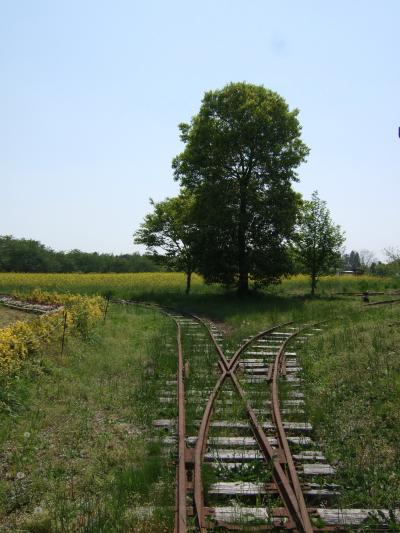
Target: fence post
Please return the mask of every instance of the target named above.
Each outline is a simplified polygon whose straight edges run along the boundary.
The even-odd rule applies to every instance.
[[[103,321],[105,322],[108,309],[111,296],[109,295],[107,295],[106,300],[106,304],[104,314]]]
[[[67,310],[65,310],[64,313],[63,331],[62,337],[61,350],[61,354],[63,354],[65,342],[65,338],[67,325]]]

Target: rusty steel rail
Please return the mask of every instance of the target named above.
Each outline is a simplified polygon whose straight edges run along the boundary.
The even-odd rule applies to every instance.
[[[244,405],[256,441],[265,460],[271,463],[274,483],[272,484],[283,502],[284,508],[275,507],[271,513],[272,523],[246,526],[246,531],[266,531],[278,527],[298,533],[312,533],[316,531],[348,531],[347,526],[338,524],[313,527],[310,516],[316,516],[317,509],[307,508],[282,420],[280,409],[278,383],[279,376],[286,374],[286,360],[285,351],[288,343],[301,332],[320,323],[313,323],[298,329],[280,342],[274,359],[267,371],[267,379],[271,384],[271,396],[272,420],[277,433],[278,449],[273,448],[248,399],[236,375],[241,356],[246,349],[259,339],[294,322],[284,323],[259,333],[242,344],[228,360],[207,322],[198,316],[155,305],[129,301],[118,301],[118,303],[134,304],[158,311],[172,319],[176,325],[176,338],[178,359],[177,380],[178,424],[178,454],[175,516],[175,533],[186,533],[188,525],[187,516],[195,516],[199,530],[205,533],[211,526],[207,519],[216,511],[205,506],[201,469],[206,449],[211,419],[215,402],[226,379],[231,379],[235,389]],[[219,356],[218,364],[220,375],[208,399],[202,418],[194,450],[187,447],[186,440],[185,396],[185,369],[182,345],[182,332],[178,317],[172,316],[172,312],[192,319],[205,327]],[[216,524],[229,530],[241,530],[241,526],[217,520]],[[193,488],[194,508],[187,505],[188,488]],[[188,469],[193,466],[192,483],[188,482]],[[400,302],[400,300],[373,302],[373,304]]]
[[[184,379],[185,369],[183,359],[182,339],[181,328],[178,320],[170,313],[176,311],[153,304],[123,300],[113,300],[114,303],[119,303],[133,305],[144,308],[157,311],[171,319],[174,323],[176,327],[176,339],[178,360],[177,379],[178,422],[178,452],[176,497],[175,514],[175,533],[187,533],[187,504],[186,500],[187,492],[187,484],[186,461],[187,454],[186,439],[186,423],[185,392]]]
[[[194,458],[194,504],[198,525],[201,531],[205,531],[207,528],[202,479],[201,474],[201,467],[206,445],[209,427],[213,406],[223,383],[230,376],[237,391],[245,406],[253,432],[265,459],[273,463],[274,479],[289,516],[300,532],[309,533],[313,531],[299,483],[283,427],[280,432],[282,442],[286,442],[285,456],[289,456],[293,464],[294,474],[292,471],[289,479],[282,468],[275,450],[271,446],[265,433],[244,393],[235,374],[242,353],[253,343],[258,339],[269,334],[278,329],[288,325],[293,322],[289,322],[274,327],[257,334],[241,346],[228,362],[224,355],[219,362],[221,375],[208,400],[201,423],[196,443]],[[281,347],[275,360],[279,362],[284,349]],[[298,334],[298,330],[284,342],[283,346]],[[296,490],[292,488],[293,478],[297,483]],[[216,341],[208,327],[211,338],[217,346]],[[279,403],[276,395],[277,406],[279,411]],[[219,349],[219,353],[223,351]]]
[[[278,350],[272,369],[272,409],[273,421],[277,429],[278,441],[288,467],[289,475],[282,468],[278,452],[273,449],[246,396],[235,374],[242,353],[256,340],[292,323],[288,322],[274,327],[259,333],[243,344],[229,361],[224,356],[220,359],[219,364],[221,375],[209,399],[202,419],[195,449],[194,494],[195,511],[200,530],[204,532],[207,528],[201,473],[201,464],[205,451],[208,432],[213,405],[225,379],[230,377],[237,391],[245,406],[251,427],[265,459],[272,463],[274,480],[286,510],[289,521],[285,526],[294,528],[303,533],[310,533],[314,532],[304,498],[281,418],[277,382],[282,370],[286,345],[302,331],[317,324],[309,325],[297,331],[284,340]],[[208,327],[203,321],[219,352],[222,352]]]
[[[218,365],[221,373],[209,397],[202,417],[192,460],[194,464],[193,477],[194,506],[193,511],[200,531],[205,532],[208,528],[207,517],[209,513],[205,505],[201,469],[206,447],[213,407],[223,384],[227,378],[231,379],[235,388],[245,407],[249,422],[265,460],[272,463],[274,481],[285,508],[284,513],[279,515],[288,519],[285,527],[303,533],[313,533],[314,529],[312,526],[281,418],[278,391],[278,378],[282,371],[286,346],[298,333],[306,328],[299,329],[282,342],[278,349],[272,369],[272,417],[277,431],[279,446],[278,450],[273,448],[235,374],[239,364],[242,353],[257,340],[293,323],[292,321],[274,326],[255,335],[238,348],[232,357],[228,360],[205,320],[193,314],[178,312],[183,316],[190,317],[205,327],[219,356]],[[178,425],[178,450],[175,533],[186,533],[188,509],[186,500],[187,496],[188,484],[186,463],[190,462],[186,439],[184,369],[181,333],[181,328],[177,319],[170,314],[176,310],[163,308],[155,305],[139,304],[147,308],[157,310],[170,318],[175,322],[177,329],[178,368],[177,375]],[[282,465],[282,450],[288,468],[290,474],[286,473]]]
[[[293,322],[282,323],[259,333],[246,342],[237,350],[232,358],[228,361],[226,357],[205,320],[193,314],[186,312],[179,312],[184,316],[189,317],[197,321],[205,327],[220,358],[221,375],[216,384],[210,396],[204,411],[194,452],[194,496],[195,512],[200,530],[207,529],[201,470],[201,466],[205,451],[213,406],[224,381],[229,376],[236,370],[239,363],[240,356],[245,349],[258,339],[280,328],[288,325]],[[178,378],[177,382],[178,402],[178,461],[176,518],[175,531],[181,533],[186,532],[187,511],[182,511],[182,507],[186,501],[187,491],[186,460],[187,454],[184,416],[185,408],[184,375],[184,367],[181,346],[180,327],[177,321],[170,314],[171,309],[167,310],[160,307],[144,304],[144,307],[156,309],[173,319],[179,328],[178,334],[180,350],[178,348]],[[270,446],[270,456],[273,457],[273,450]],[[268,441],[265,434],[262,442]],[[261,426],[257,423],[259,428],[262,432]]]
[[[219,366],[221,374],[207,402],[200,425],[194,453],[194,475],[193,479],[194,499],[194,509],[199,529],[203,532],[207,530],[206,514],[201,469],[206,447],[208,434],[214,403],[226,378],[231,378],[236,389],[246,408],[250,423],[265,460],[272,462],[275,482],[279,493],[289,516],[294,526],[302,533],[312,533],[313,530],[285,433],[280,416],[277,388],[273,391],[274,419],[282,448],[289,468],[290,478],[286,475],[279,461],[279,456],[272,447],[241,387],[235,373],[239,364],[241,354],[257,340],[281,328],[293,323],[292,321],[275,326],[259,333],[244,343],[235,353],[229,361],[223,352],[208,325],[201,317],[188,313],[184,314],[201,323],[206,329],[220,357]],[[178,413],[179,456],[180,476],[178,476],[177,493],[177,510],[182,501],[186,500],[187,490],[186,465],[184,459],[182,460],[181,449],[187,450],[185,437],[181,438],[181,429],[179,425],[180,417]],[[279,372],[274,371],[272,382],[276,384],[280,369],[282,356],[287,343],[300,332],[297,331],[284,341],[278,351],[274,366]],[[178,403],[179,409],[184,409],[184,391],[183,382],[180,386],[178,379]],[[176,531],[186,531],[186,529],[178,530],[176,524]],[[182,461],[184,463],[184,467],[180,466]]]
[[[400,293],[400,289],[391,289],[393,290],[385,291],[369,291],[369,290],[354,292],[339,292],[331,293],[332,295],[351,296],[360,296],[367,295],[371,296],[378,295],[395,295]]]
[[[399,303],[400,301],[400,299],[394,299],[390,300],[382,300],[374,302],[366,303],[365,302],[364,307],[378,306],[379,305],[392,304]]]
[[[182,348],[181,329],[179,322],[175,318],[171,317],[174,321],[176,325],[176,337],[178,353],[177,391],[178,405],[178,454],[177,477],[176,511],[175,526],[176,533],[186,533],[187,527],[187,506],[186,502],[187,486],[186,463],[186,426],[185,403],[184,373],[183,352]]]
[[[304,522],[303,511],[299,503],[297,491],[293,490],[292,484],[281,465],[279,454],[271,445],[249,402],[246,398],[245,394],[237,379],[236,375],[232,374],[232,380],[241,398],[245,405],[249,420],[256,439],[266,461],[270,461],[273,466],[273,477],[282,500],[285,506],[286,511],[292,522],[298,529],[301,533],[312,533],[313,529],[307,528],[308,524]],[[287,444],[286,436],[284,438]]]
[[[284,341],[279,349],[273,366],[272,377],[272,418],[277,430],[278,441],[281,449],[283,449],[289,473],[290,481],[296,496],[300,517],[296,514],[297,519],[301,518],[300,522],[306,533],[310,532],[312,533],[313,529],[304,498],[292,455],[290,451],[289,445],[284,428],[281,416],[279,399],[278,384],[278,379],[282,369],[282,364],[285,352],[286,346],[293,338],[297,336],[300,330],[297,331]]]

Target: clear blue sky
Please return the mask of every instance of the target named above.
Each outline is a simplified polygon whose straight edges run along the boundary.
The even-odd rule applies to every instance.
[[[308,161],[299,170],[300,182],[295,187],[308,197],[315,188],[328,203],[333,218],[347,232],[347,250],[366,248],[379,252],[389,245],[400,245],[399,219],[400,117],[400,1],[377,1],[163,0],[152,1],[116,0],[0,0],[0,233],[37,239],[56,249],[79,248],[86,251],[133,252],[132,235],[149,208],[148,197],[160,200],[177,192],[177,184],[172,180],[171,159],[182,150],[176,125],[197,113],[203,93],[235,80],[261,84],[280,93],[292,107],[299,107],[304,141],[312,148]]]

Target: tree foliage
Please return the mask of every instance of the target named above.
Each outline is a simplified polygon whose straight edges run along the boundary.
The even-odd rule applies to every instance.
[[[385,269],[385,273],[392,275],[400,275],[400,247],[389,247],[384,250],[385,254],[387,258],[387,264]]]
[[[175,270],[184,271],[186,275],[186,293],[190,292],[191,276],[196,267],[195,255],[198,229],[194,221],[195,198],[188,190],[182,189],[179,195],[157,203],[152,200],[153,212],[147,215],[134,236],[134,243],[146,245],[147,251],[164,264]]]
[[[372,265],[376,264],[377,260],[375,254],[371,251],[367,249],[362,249],[359,251],[351,250],[350,254],[343,254],[342,259],[342,268],[345,270],[352,270],[355,272],[366,272],[370,271]]]
[[[377,262],[377,260],[376,256],[373,251],[366,249],[361,249],[359,253],[360,260],[361,264],[361,267],[365,270],[370,270],[371,266],[375,263]]]
[[[389,262],[394,263],[399,263],[400,265],[400,247],[390,247],[385,249],[385,255],[386,255]]]
[[[327,273],[340,262],[340,248],[344,241],[344,235],[340,227],[333,223],[325,201],[320,199],[316,190],[312,195],[311,201],[304,201],[301,212],[298,230],[295,239],[295,251],[298,257],[311,277],[311,293],[314,294],[317,286],[318,278],[321,274]]]
[[[88,253],[75,249],[68,252],[57,252],[35,240],[27,239],[18,239],[8,235],[0,236],[0,271],[7,272],[124,272],[138,272],[155,271],[159,268],[151,258],[136,253],[116,255],[110,254]]]
[[[227,285],[236,284],[241,292],[247,291],[250,277],[259,285],[273,282],[289,271],[290,265],[286,243],[293,233],[299,198],[290,185],[297,179],[295,170],[305,158],[309,150],[300,138],[301,129],[297,117],[297,109],[291,111],[282,97],[266,88],[245,83],[231,83],[221,90],[206,92],[199,113],[193,117],[190,124],[180,124],[181,139],[185,144],[184,151],[174,159],[173,164],[176,179],[197,198],[193,214],[198,231],[198,268],[208,282],[221,282]]]
[[[343,268],[344,270],[348,270],[356,271],[360,270],[362,266],[359,252],[352,250],[351,250],[350,254],[344,254],[342,258]]]

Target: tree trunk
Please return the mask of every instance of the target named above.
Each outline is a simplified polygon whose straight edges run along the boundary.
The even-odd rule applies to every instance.
[[[240,295],[246,294],[248,292],[249,284],[248,280],[249,276],[249,270],[247,253],[246,248],[247,211],[247,180],[242,180],[240,184],[240,206],[239,217],[238,240],[238,258],[239,278],[238,291]]]
[[[311,295],[314,296],[317,282],[316,279],[316,277],[314,273],[312,273],[311,278]]]
[[[192,273],[193,272],[190,271],[186,272],[186,289],[185,293],[188,295],[190,291],[191,285],[191,277]]]
[[[243,295],[247,293],[248,291],[249,286],[248,279],[248,272],[240,272],[239,275],[239,281],[238,290],[239,294]]]
[[[311,295],[314,297],[317,284],[317,270],[315,265],[313,265],[311,272]]]
[[[313,246],[312,254],[311,275],[311,295],[314,296],[317,282],[317,267],[316,262],[317,264],[316,257],[316,250],[315,248],[316,246],[314,241]]]

